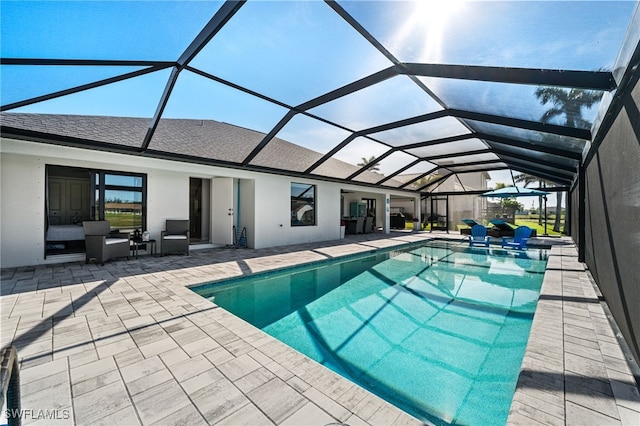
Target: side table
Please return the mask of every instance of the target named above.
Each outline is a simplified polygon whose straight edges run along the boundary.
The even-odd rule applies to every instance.
[[[132,245],[132,249],[134,253],[134,258],[138,259],[138,255],[139,247],[145,245],[146,245],[150,246],[150,250],[152,255],[155,255],[155,251],[156,241],[155,239],[150,239],[146,241],[141,240],[137,239],[132,239],[131,241]],[[149,248],[147,248],[147,251],[149,251]]]

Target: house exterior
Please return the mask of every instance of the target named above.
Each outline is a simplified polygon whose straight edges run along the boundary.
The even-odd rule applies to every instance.
[[[447,202],[448,204],[448,230],[456,230],[458,225],[462,225],[462,219],[476,219],[480,221],[486,208],[487,200],[476,195],[464,195],[464,191],[485,191],[490,177],[489,173],[482,171],[460,174],[454,179],[444,179],[433,191],[430,197],[422,199],[420,207],[422,221],[427,224],[432,213],[432,197],[433,199],[433,213],[441,218],[447,214]],[[391,201],[392,212],[411,212],[415,210],[413,202],[405,197],[400,197]],[[461,195],[444,196],[438,194],[445,193],[454,193],[459,191]],[[405,176],[404,180],[410,180],[416,176]],[[438,177],[438,170],[432,175]]]
[[[234,242],[233,229],[246,229],[248,247],[260,248],[340,238],[340,219],[351,203],[366,201],[377,205],[375,227],[389,233],[389,201],[392,196],[419,200],[418,193],[331,181],[318,176],[305,177],[245,169],[234,164],[234,159],[242,157],[264,135],[224,123],[199,120],[164,120],[148,152],[142,154],[132,149],[134,141],[145,128],[149,120],[131,118],[22,114],[2,114],[3,137],[0,142],[1,198],[0,212],[1,266],[6,267],[84,260],[83,253],[56,254],[54,248],[69,245],[64,241],[48,241],[48,231],[57,225],[72,226],[82,220],[111,219],[112,227],[130,231],[136,229],[149,231],[151,239],[158,239],[167,219],[191,219],[192,248],[223,246]],[[265,166],[294,164],[300,157],[319,154],[278,139],[262,161]],[[295,188],[307,186],[313,194],[307,203],[314,208],[304,207],[304,223],[295,223],[292,217],[294,205],[301,204]],[[41,132],[41,138],[7,136],[21,131]],[[184,152],[184,159],[163,157],[162,152]],[[355,166],[335,160],[330,167],[355,169]],[[228,160],[229,165],[207,161],[214,156]],[[78,141],[95,143],[94,150],[79,146]]]

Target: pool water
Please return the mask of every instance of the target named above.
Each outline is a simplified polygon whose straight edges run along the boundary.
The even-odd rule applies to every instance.
[[[523,252],[468,247],[443,242],[328,262],[278,273],[267,274],[198,287],[195,291],[227,310],[260,328],[269,334],[420,419],[437,424],[489,425],[506,423],[546,265],[546,250],[529,250]]]

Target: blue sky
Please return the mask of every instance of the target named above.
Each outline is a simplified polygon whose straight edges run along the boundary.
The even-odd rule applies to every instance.
[[[337,2],[402,61],[413,62],[588,70],[611,69],[635,6],[633,1],[518,1],[472,2],[423,0],[416,2],[380,1],[341,1]],[[392,65],[390,61],[363,39],[323,1],[248,1],[190,65],[293,106]],[[175,60],[223,2],[205,1],[1,1],[1,50],[3,58],[31,58]],[[163,117],[213,119],[267,132],[286,114],[286,109],[183,70]],[[310,111],[354,131],[439,109],[439,105],[404,77],[400,76]],[[36,112],[151,117],[170,73],[162,71],[22,108],[23,112]],[[531,94],[536,87],[427,78],[420,79],[449,106],[475,108],[526,119],[538,119],[544,109]],[[132,71],[132,67],[22,67],[2,65],[2,105]],[[345,137],[346,131],[313,119],[301,117],[294,120],[277,136],[325,153]],[[344,151],[341,158],[355,163],[362,157]],[[409,135],[399,134],[385,141],[396,145]],[[596,109],[584,112],[588,119],[596,115]]]

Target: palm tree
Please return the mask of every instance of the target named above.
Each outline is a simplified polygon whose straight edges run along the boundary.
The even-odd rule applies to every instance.
[[[595,91],[578,89],[565,89],[554,87],[538,87],[535,92],[535,96],[539,99],[542,105],[550,103],[554,106],[548,110],[542,115],[541,120],[546,123],[551,122],[554,118],[565,115],[565,126],[577,128],[589,128],[592,124],[583,118],[582,114],[583,108],[590,108],[601,99],[601,94]],[[556,215],[553,230],[560,233],[560,221],[562,193],[557,192]],[[567,221],[565,220],[564,232],[567,233]]]
[[[553,186],[556,184],[551,181],[542,179],[531,175],[525,174],[520,174],[514,178],[515,181],[523,183],[525,187],[531,183],[538,182],[539,187],[549,186]],[[560,225],[562,209],[561,202],[562,204],[562,192],[558,191],[556,193],[557,200],[556,201],[556,208],[554,225],[553,230],[556,232],[560,232]],[[541,210],[542,204],[542,198],[544,197],[539,197],[539,207]],[[542,223],[542,214],[539,214],[539,219],[538,224],[541,225]]]
[[[526,174],[524,173],[514,177],[514,181],[517,183],[522,183],[524,187],[526,187],[531,184],[537,182],[539,187],[542,187],[544,180],[532,175]],[[540,212],[538,221],[538,225],[542,225],[542,216],[541,212],[542,204],[542,197],[539,197],[539,210]]]
[[[594,91],[578,89],[565,89],[554,87],[538,87],[535,92],[535,96],[539,99],[542,105],[550,103],[554,106],[546,111],[541,118],[543,122],[547,123],[560,116],[565,116],[565,125],[570,127],[581,128],[589,128],[592,124],[581,116],[583,108],[590,108],[601,98],[601,94]]]
[[[367,169],[370,171],[378,173],[380,170],[379,166],[380,164],[375,162],[376,158],[376,157],[372,155],[372,156],[367,159],[366,157],[362,157],[362,162],[358,163],[357,162],[357,166],[363,167],[373,163],[373,165]]]

